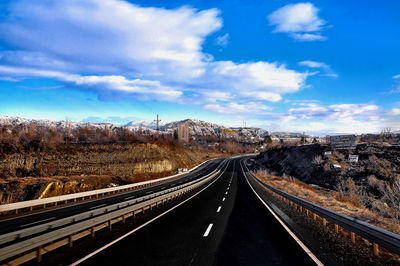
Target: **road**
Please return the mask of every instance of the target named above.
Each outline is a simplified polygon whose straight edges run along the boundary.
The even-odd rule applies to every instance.
[[[242,265],[310,265],[315,264],[267,210],[250,188],[240,165],[242,159],[234,159],[229,161],[225,170],[215,182],[211,184],[196,196],[153,222],[108,247],[81,261],[81,265]]]
[[[0,221],[0,235],[22,229],[52,221],[75,215],[82,212],[101,207],[114,204],[126,200],[140,197],[152,193],[186,183],[210,173],[221,163],[222,159],[216,159],[218,160],[213,160],[205,164],[191,172],[177,179],[151,187],[114,195],[109,197],[89,200],[84,201],[76,204],[63,206],[53,209],[44,209],[41,212],[19,216],[11,219],[7,219]]]

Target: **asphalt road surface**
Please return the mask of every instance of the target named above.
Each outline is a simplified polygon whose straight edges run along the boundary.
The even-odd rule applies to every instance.
[[[240,159],[232,159],[227,165],[224,171],[215,182],[211,184],[196,196],[139,230],[81,262],[82,265],[313,265],[314,263],[267,210],[250,188],[246,181],[240,165]]]
[[[0,221],[0,235],[33,226],[75,215],[89,210],[114,204],[129,199],[137,198],[145,195],[186,183],[204,176],[216,169],[219,164],[224,160],[222,159],[218,159],[209,162],[189,173],[177,179],[151,187],[118,194],[108,197],[83,201],[74,205],[59,206],[58,208],[46,209],[38,213],[26,214],[11,219],[7,219]]]

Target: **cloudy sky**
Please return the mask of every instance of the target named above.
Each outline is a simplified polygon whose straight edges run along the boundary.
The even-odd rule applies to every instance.
[[[49,0],[2,0],[0,6],[0,115],[80,121],[125,123],[132,120],[153,120],[158,113],[163,121],[193,118],[233,126],[245,124],[270,130],[303,131],[310,133],[350,133],[379,132],[384,127],[400,130],[400,2],[396,0],[357,2],[338,0],[324,0],[309,2],[276,0],[244,1],[233,0],[195,1]]]

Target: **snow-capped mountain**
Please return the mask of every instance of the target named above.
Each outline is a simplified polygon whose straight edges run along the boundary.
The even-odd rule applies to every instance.
[[[225,128],[223,126],[203,121],[199,120],[186,119],[184,120],[171,122],[161,127],[160,128],[161,131],[170,132],[172,132],[178,129],[179,125],[181,125],[185,124],[188,126],[191,135],[218,135],[221,133],[221,129]]]
[[[268,131],[264,130],[265,129],[247,127],[245,128],[241,127],[235,128],[231,128],[208,122],[199,120],[185,119],[186,120],[176,121],[164,124],[160,124],[160,132],[171,133],[178,129],[179,125],[182,125],[186,124],[190,131],[190,135],[195,136],[215,135],[216,136],[226,136],[252,138],[262,138],[266,135],[268,135]],[[140,121],[136,122],[131,122],[126,125],[129,128],[133,130],[139,128],[140,125],[142,129],[154,130],[156,126],[155,122],[145,121]]]
[[[72,129],[83,127],[92,126],[90,127],[104,128],[106,124],[104,123],[88,123],[82,122],[62,121],[58,121],[43,119],[29,119],[18,117],[12,117],[0,115],[0,126],[14,126],[12,127],[20,126],[27,126],[32,123],[39,126],[52,127],[54,127],[58,129],[61,128],[66,128],[68,127]],[[112,124],[107,124],[109,128],[111,128],[116,127]]]
[[[148,129],[155,130],[157,126],[156,122],[154,121],[150,121],[143,120],[139,121],[131,121],[124,126],[132,130],[144,129]],[[161,128],[165,123],[161,121],[160,123],[159,121],[159,127]]]
[[[183,120],[166,123],[161,121],[159,124],[159,133],[173,134],[174,132],[178,130],[179,125],[186,124],[190,131],[190,135],[195,136],[216,136],[233,137],[251,139],[262,139],[266,135],[268,135],[268,131],[259,128],[241,127],[231,128],[208,122],[199,120],[187,119]],[[27,126],[32,123],[40,126],[53,127],[60,129],[69,127],[69,128],[74,129],[82,127],[92,127],[103,128],[107,127],[111,129],[115,129],[123,127],[133,131],[140,131],[150,133],[156,133],[156,121],[133,121],[121,126],[111,124],[99,123],[90,123],[63,121],[41,120],[4,116],[0,115],[0,126],[19,127]]]

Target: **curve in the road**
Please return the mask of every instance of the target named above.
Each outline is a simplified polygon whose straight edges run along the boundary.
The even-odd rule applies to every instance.
[[[248,185],[240,165],[240,159],[229,160],[226,169],[212,184],[181,204],[145,226],[136,230],[91,256],[77,262],[88,265],[106,264],[125,265],[268,265],[274,264],[285,265],[311,265],[315,263],[282,226],[266,209]]]

